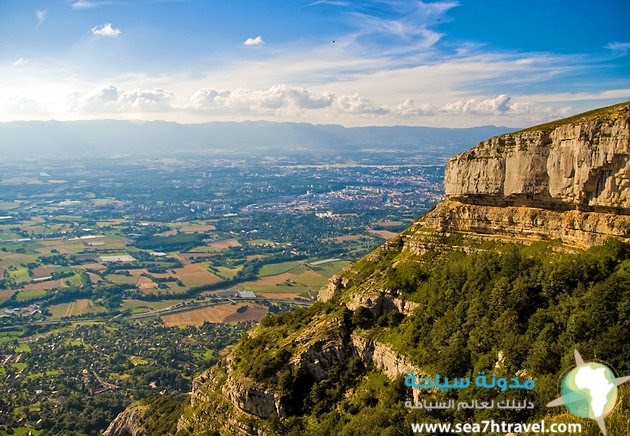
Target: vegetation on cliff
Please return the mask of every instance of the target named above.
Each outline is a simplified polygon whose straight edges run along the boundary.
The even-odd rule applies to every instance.
[[[526,422],[536,419],[567,419],[560,416],[552,417],[545,405],[558,396],[558,385],[564,372],[573,367],[573,350],[578,349],[583,356],[603,361],[623,375],[630,371],[630,245],[611,239],[606,244],[578,253],[557,252],[552,242],[530,245],[494,244],[491,249],[466,253],[456,250],[415,255],[395,244],[375,252],[345,272],[346,289],[328,302],[295,312],[271,316],[237,346],[225,371],[276,392],[287,416],[273,414],[264,420],[245,413],[248,429],[280,434],[409,434],[411,422],[455,420],[470,422],[489,419]],[[535,390],[523,392],[473,389],[426,393],[425,399],[454,401],[511,399],[531,401],[537,407],[527,410],[468,410],[433,411],[405,409],[404,402],[412,393],[404,384],[402,376],[392,379],[348,351],[346,359],[330,368],[321,379],[315,378],[299,360],[300,344],[295,340],[307,334],[319,334],[313,325],[324,325],[332,319],[339,320],[341,338],[357,333],[390,346],[428,374],[439,374],[450,377],[474,377],[480,370],[502,377],[531,377],[536,383]],[[390,296],[414,301],[420,306],[408,317],[395,310],[378,312],[361,306],[352,311],[347,308],[349,300],[369,289],[377,289]],[[630,417],[627,389],[622,389],[622,406],[608,419],[610,428],[623,428]],[[598,431],[593,421],[583,421],[586,428]],[[348,340],[341,346],[352,347]]]

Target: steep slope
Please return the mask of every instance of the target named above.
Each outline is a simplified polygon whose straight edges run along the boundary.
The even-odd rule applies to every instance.
[[[278,434],[410,434],[412,422],[503,420],[521,423],[545,418],[548,422],[578,421],[559,410],[551,411],[544,406],[559,395],[557,389],[563,373],[572,367],[574,349],[579,349],[585,358],[604,360],[622,375],[630,375],[630,259],[628,199],[629,103],[485,141],[449,161],[445,179],[447,199],[396,237],[343,271],[320,290],[318,302],[309,308],[265,318],[259,326],[249,332],[217,366],[195,378],[190,403],[178,421],[177,434],[269,435]],[[474,378],[480,371],[506,378],[534,379],[535,390],[506,392],[499,389],[425,390],[407,388],[404,378],[411,370],[418,378],[428,374]],[[528,401],[536,407],[522,410],[472,409],[432,410],[408,407],[408,402],[421,401]],[[610,435],[624,435],[630,421],[630,395],[627,388],[620,388],[620,405],[606,421]],[[585,435],[599,434],[595,422],[582,419]]]

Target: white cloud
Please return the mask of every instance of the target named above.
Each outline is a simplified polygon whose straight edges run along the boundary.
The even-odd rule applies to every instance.
[[[324,93],[320,94],[313,93],[304,88],[285,85],[276,85],[266,90],[251,90],[240,88],[231,91],[223,89],[219,90],[203,88],[195,92],[190,99],[188,109],[200,111],[244,111],[249,114],[270,114],[284,110],[295,111],[321,109],[331,106],[335,97],[331,94]]]
[[[605,48],[613,51],[623,56],[627,55],[630,51],[630,42],[618,42],[614,41],[616,42],[610,42],[606,44]]]
[[[413,117],[433,115],[437,114],[437,108],[433,105],[426,103],[421,104],[417,105],[413,99],[408,98],[399,104],[393,107],[390,111],[403,117]]]
[[[113,27],[111,23],[105,23],[105,24],[91,28],[91,33],[98,36],[109,37],[117,37],[121,34],[121,30]]]
[[[18,58],[13,64],[13,66],[22,66],[27,64],[28,62],[28,60],[24,58]]]
[[[410,50],[431,49],[444,35],[430,28],[439,20],[445,19],[445,13],[452,8],[459,6],[458,2],[449,1],[426,3],[419,1],[412,2],[391,0],[379,1],[381,7],[390,9],[385,14],[373,15],[370,11],[369,5],[363,10],[358,10],[349,14],[350,24],[357,29],[353,37],[360,47],[366,46],[379,47],[391,51],[392,40],[396,40],[398,49],[403,52]],[[387,41],[384,45],[381,41]]]
[[[98,1],[82,0],[78,0],[72,4],[72,8],[75,9],[89,9],[111,4],[111,2],[107,1]]]
[[[226,98],[230,96],[232,92],[225,90],[219,90],[203,88],[195,92],[191,97],[189,107],[195,110],[210,110],[223,105]]]
[[[440,111],[448,113],[460,113],[481,115],[488,114],[496,115],[500,114],[504,114],[510,110],[510,103],[511,97],[503,94],[495,98],[491,99],[478,100],[473,98],[465,101],[458,101],[444,105],[440,110]]]
[[[308,7],[320,5],[326,5],[342,7],[348,7],[352,5],[348,2],[346,1],[332,0],[318,0],[306,6]]]
[[[557,107],[544,105],[530,101],[513,101],[513,98],[505,94],[492,98],[472,98],[465,100],[456,100],[440,104],[432,104],[428,103],[416,104],[413,100],[408,99],[390,109],[390,113],[409,118],[443,116],[472,116],[481,119],[492,116],[494,120],[503,118],[507,120],[516,117],[529,117],[533,122],[561,117],[570,115],[571,108],[566,106]]]
[[[337,98],[336,105],[340,112],[355,115],[383,115],[389,112],[386,108],[377,106],[368,98],[355,93],[351,95],[342,95]]]
[[[7,112],[17,115],[40,115],[45,114],[41,107],[37,101],[31,98],[23,96],[11,96],[6,100],[2,106],[2,109]]]
[[[459,125],[457,120],[466,119],[468,125],[477,125],[481,122],[487,124],[492,122],[502,125],[516,125],[514,120],[519,120],[517,125],[526,125],[555,119],[570,115],[575,112],[568,106],[545,105],[522,99],[516,100],[505,94],[489,98],[471,98],[463,100],[453,100],[437,104],[428,102],[417,103],[412,99],[408,98],[399,103],[390,105],[380,105],[368,97],[359,93],[341,94],[315,92],[306,88],[283,85],[276,85],[264,90],[254,90],[239,88],[232,90],[202,88],[193,93],[187,104],[179,108],[185,112],[210,115],[226,115],[253,116],[278,120],[297,120],[319,122],[339,122],[352,125],[369,123],[382,124],[400,124],[401,120],[418,125],[434,125],[437,119],[444,125]]]
[[[120,90],[114,86],[110,85],[105,87],[98,89],[80,100],[79,109],[87,112],[106,113],[118,113],[131,112],[135,113],[148,112],[163,112],[175,110],[172,104],[174,98],[174,94],[163,89],[143,90],[139,89],[127,90]]]
[[[261,36],[259,34],[259,36],[247,38],[244,42],[243,44],[247,46],[251,46],[262,45],[264,42]]]
[[[36,10],[35,15],[37,22],[37,26],[39,26],[46,20],[48,11],[46,10]]]

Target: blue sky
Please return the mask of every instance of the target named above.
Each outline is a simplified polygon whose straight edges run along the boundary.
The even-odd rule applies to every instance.
[[[202,1],[190,0],[0,0],[0,122],[22,119],[153,119],[187,122],[256,119],[354,125],[420,125],[460,127],[482,125],[525,126],[630,99],[630,5],[625,0],[543,0],[521,1],[491,0],[428,1],[372,0],[361,1],[331,0]]]

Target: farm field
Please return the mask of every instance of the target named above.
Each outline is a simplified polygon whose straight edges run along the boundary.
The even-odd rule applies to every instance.
[[[48,310],[51,312],[50,320],[57,320],[66,317],[81,316],[90,313],[96,314],[105,312],[106,310],[104,307],[94,306],[89,299],[79,299],[71,302],[48,306]]]
[[[231,247],[238,247],[242,245],[234,238],[230,239],[221,240],[209,243],[208,245],[212,250],[219,251],[227,249]]]
[[[15,290],[0,290],[0,304],[6,300],[7,300],[16,292],[18,292]]]
[[[161,318],[165,325],[171,327],[200,326],[205,322],[215,323],[234,322],[258,321],[264,317],[268,312],[267,308],[249,303],[233,304],[228,303],[172,314],[162,315]]]
[[[380,230],[370,229],[369,232],[382,238],[387,240],[392,238],[396,236],[397,234],[398,233],[387,230]]]
[[[320,287],[324,285],[329,278],[350,263],[345,261],[336,260],[315,266],[310,265],[304,261],[294,261],[271,264],[266,265],[261,268],[258,279],[246,282],[242,285],[245,289],[255,292],[260,295],[272,299],[282,299],[300,297],[304,297],[309,298],[315,296]]]
[[[193,287],[208,284],[220,283],[221,279],[207,269],[208,264],[185,264],[182,268],[174,269],[173,271],[175,276],[179,278],[186,286]]]

